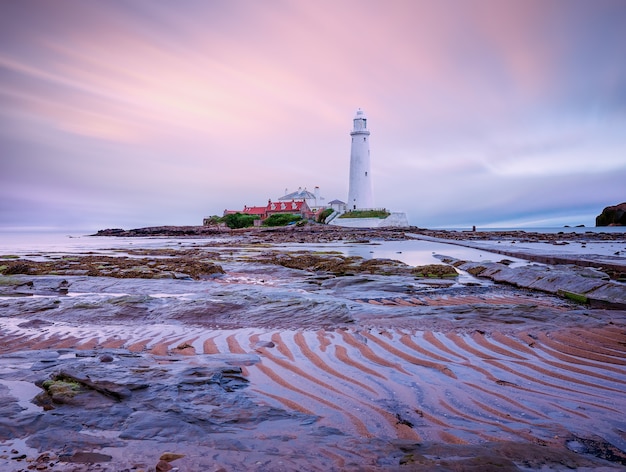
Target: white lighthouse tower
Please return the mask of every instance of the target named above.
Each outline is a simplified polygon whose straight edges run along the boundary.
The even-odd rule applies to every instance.
[[[369,138],[370,132],[367,128],[367,118],[362,110],[358,109],[353,121],[354,125],[350,134],[352,138],[351,149],[348,200],[347,204],[348,210],[373,208],[373,202],[371,178],[370,162]]]

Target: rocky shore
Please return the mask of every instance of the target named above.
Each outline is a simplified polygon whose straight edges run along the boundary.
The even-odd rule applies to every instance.
[[[162,238],[163,245],[137,243],[117,250],[109,247],[70,254],[0,255],[0,469],[9,471],[322,470],[623,470],[626,466],[626,315],[620,271],[586,266],[583,258],[573,255],[569,264],[513,264],[505,257],[494,261],[460,260],[440,254],[438,263],[415,267],[392,259],[368,259],[327,250],[298,249],[298,245],[339,242],[348,246],[375,247],[386,242],[422,238],[461,244],[488,244],[490,248],[513,241],[552,244],[575,241],[579,233],[550,235],[528,233],[446,232],[417,229],[357,230],[313,225],[300,228],[232,230],[198,227],[170,227],[101,231],[101,236]],[[584,233],[584,242],[624,242],[623,234]],[[625,263],[618,255],[615,266]]]
[[[401,228],[388,227],[371,229],[351,228],[318,224],[311,224],[303,226],[275,227],[257,227],[238,229],[214,226],[167,226],[149,227],[125,230],[120,228],[100,230],[93,236],[139,237],[180,237],[237,236],[243,238],[248,242],[262,241],[274,244],[289,242],[323,242],[340,240],[391,239],[404,239],[409,234],[416,234],[452,240],[517,240],[523,242],[559,242],[564,240],[573,241],[601,241],[624,240],[624,233],[590,231],[586,232],[570,231],[568,227],[557,233],[539,233],[520,230],[508,231],[459,231],[426,229],[417,227]]]

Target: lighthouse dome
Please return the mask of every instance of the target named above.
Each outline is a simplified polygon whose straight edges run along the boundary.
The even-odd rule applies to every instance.
[[[365,114],[363,110],[359,108],[356,113],[354,119],[366,119],[366,118]]]

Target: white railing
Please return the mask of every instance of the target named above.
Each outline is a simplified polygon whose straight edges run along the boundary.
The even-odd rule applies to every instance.
[[[325,220],[325,224],[328,224],[342,213],[336,210],[334,210]]]
[[[382,208],[364,208],[350,209],[346,210],[346,214],[347,213],[354,211],[376,211],[387,212],[389,211],[385,208],[381,207]]]

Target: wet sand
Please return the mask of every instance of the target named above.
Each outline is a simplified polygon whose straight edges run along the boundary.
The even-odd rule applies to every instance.
[[[146,278],[93,275],[18,274],[3,277],[0,326],[0,396],[3,419],[0,425],[0,469],[7,470],[167,470],[168,465],[183,470],[616,470],[626,468],[626,311],[595,308],[547,293],[501,284],[422,278],[400,264],[372,267],[336,259],[338,255],[316,255],[336,262],[322,266],[312,255],[305,268],[280,265],[272,247],[251,254],[250,246],[297,239],[314,240],[310,232],[241,233],[223,243],[228,250],[184,256],[209,260],[224,269],[195,278]],[[28,388],[63,371],[84,380],[81,392],[70,398],[49,396],[49,408],[27,402],[44,388]],[[386,234],[340,234],[365,244],[390,237]],[[143,251],[142,258],[172,258],[172,254]],[[170,462],[159,460],[166,451],[185,455]],[[330,232],[317,237],[327,242]]]

